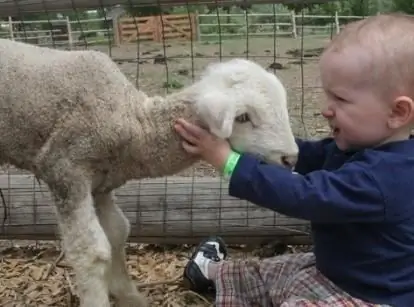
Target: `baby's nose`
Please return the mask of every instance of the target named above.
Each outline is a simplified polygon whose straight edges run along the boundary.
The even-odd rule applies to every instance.
[[[326,118],[330,118],[334,117],[334,113],[332,109],[328,108],[326,108],[321,111],[322,116]]]

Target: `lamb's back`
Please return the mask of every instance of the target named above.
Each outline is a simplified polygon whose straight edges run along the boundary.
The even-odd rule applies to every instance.
[[[0,106],[2,110],[0,114],[0,163],[12,159],[11,163],[22,164],[28,156],[34,156],[47,140],[53,131],[72,117],[76,116],[79,123],[88,124],[92,117],[98,120],[108,118],[107,114],[126,113],[131,106],[129,99],[129,93],[134,90],[115,64],[105,54],[95,51],[66,51],[39,47],[32,45],[0,39]]]

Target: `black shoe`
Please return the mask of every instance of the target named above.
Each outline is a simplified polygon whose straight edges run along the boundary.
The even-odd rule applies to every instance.
[[[189,261],[185,267],[184,272],[184,286],[189,289],[198,293],[202,293],[214,290],[214,284],[212,280],[207,279],[201,271],[199,266],[194,260],[198,253],[202,252],[202,256],[209,259],[213,262],[219,262],[227,258],[227,249],[225,243],[222,238],[217,236],[215,237],[210,237],[206,239],[201,242],[193,253]],[[215,245],[209,243],[212,242],[217,243],[218,247]]]

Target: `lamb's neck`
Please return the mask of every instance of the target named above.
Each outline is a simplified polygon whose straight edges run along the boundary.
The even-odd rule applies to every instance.
[[[182,147],[182,140],[178,134],[174,131],[174,125],[177,119],[181,117],[193,122],[200,122],[195,114],[191,100],[185,92],[179,92],[165,97],[153,98],[151,104],[148,104],[144,111],[144,118],[142,121],[142,138],[138,156],[142,165],[143,172],[142,176],[149,177],[156,177],[173,175],[191,166],[198,160],[184,151]]]

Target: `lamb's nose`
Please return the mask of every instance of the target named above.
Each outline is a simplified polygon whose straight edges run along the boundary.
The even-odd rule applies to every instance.
[[[285,155],[281,157],[282,166],[283,165],[288,168],[293,169],[295,166],[297,162],[298,157],[296,156],[298,155]]]

